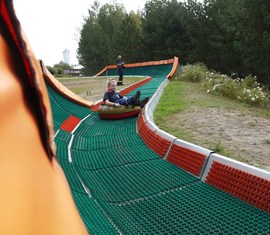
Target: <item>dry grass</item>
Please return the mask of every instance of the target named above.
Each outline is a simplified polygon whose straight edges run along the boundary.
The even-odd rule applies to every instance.
[[[58,80],[69,89],[73,92],[86,100],[94,102],[99,100],[102,99],[104,93],[106,89],[107,77],[86,77],[80,78],[74,77],[76,78],[59,78]],[[124,86],[118,86],[118,89],[121,89],[132,84],[141,80],[145,78],[141,77],[125,77],[124,80]]]

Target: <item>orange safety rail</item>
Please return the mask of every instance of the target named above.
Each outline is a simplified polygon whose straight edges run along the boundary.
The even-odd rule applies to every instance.
[[[93,105],[93,107],[91,107],[91,110],[95,112],[97,112],[97,111],[99,107],[103,102],[103,100],[102,100],[98,102]]]
[[[99,76],[105,72],[106,72],[107,68],[107,66],[105,67],[99,72],[94,76]],[[115,67],[116,67],[116,66],[115,65]]]
[[[167,151],[170,146],[171,142],[160,136],[156,133],[153,133],[147,144],[149,148],[151,148],[154,152],[158,154],[159,156],[164,157]]]
[[[62,124],[60,128],[63,130],[64,130],[68,132],[72,132],[77,125],[78,125],[81,120],[80,119],[76,117],[71,115],[71,116],[68,117]]]
[[[177,64],[178,62],[178,57],[174,57],[173,59],[164,60],[158,61],[153,61],[145,62],[135,63],[125,64],[125,67],[128,68],[138,67],[149,66],[157,65],[170,64],[174,63],[174,62],[176,59],[177,58]],[[104,68],[98,73],[94,76],[99,76],[105,72],[106,70],[111,69],[115,69],[118,67],[115,65],[109,65]]]
[[[211,168],[206,179],[206,183],[216,187],[232,195],[233,195],[246,202],[269,213],[270,213],[270,181],[251,174],[224,164],[214,161],[212,164]]]
[[[206,157],[205,155],[200,153],[178,145],[177,144],[173,144],[167,158],[167,160],[178,166],[183,169],[197,176],[199,176],[203,167]]]
[[[120,93],[120,94],[124,96],[125,95],[129,93],[135,89],[143,85],[152,80],[152,77],[147,77],[147,78],[133,84],[125,88],[118,92]],[[100,101],[96,103],[91,108],[92,111],[96,112],[101,104],[104,102],[102,101]]]
[[[82,105],[90,108],[91,107],[93,106],[94,102],[91,102],[84,99],[74,93],[67,88],[62,84],[46,69],[45,68],[45,72],[44,76],[47,82],[60,94],[70,100],[80,105]]]
[[[144,115],[141,114],[138,119],[137,122],[137,126],[138,132],[139,132],[145,122]]]
[[[146,123],[145,122],[141,128],[140,127],[139,134],[145,143],[147,144],[150,138],[154,133],[154,131],[150,129]]]
[[[168,74],[166,78],[169,79],[171,79],[174,75],[178,69],[179,64],[179,60],[178,57],[174,57],[173,65],[172,69],[169,74]]]

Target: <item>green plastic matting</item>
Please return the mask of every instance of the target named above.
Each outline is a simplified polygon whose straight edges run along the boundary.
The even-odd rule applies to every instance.
[[[118,227],[122,234],[182,234],[184,235],[203,234],[207,235],[212,234],[231,234],[235,235],[252,234],[265,235],[270,233],[270,214],[259,210],[240,200],[213,187],[202,182],[195,182],[177,189],[162,193],[140,200],[136,200],[128,202],[118,203],[110,203],[103,201],[99,202]]]
[[[97,136],[112,135],[116,135],[120,133],[136,133],[136,127],[135,123],[137,118],[130,118],[131,120],[133,119],[133,125],[129,125],[132,123],[117,122],[117,119],[114,123],[108,122],[103,123],[105,124],[99,123],[102,125],[92,124],[94,125],[85,124],[83,121],[76,131],[76,135],[78,136],[89,137]]]
[[[85,151],[102,149],[107,148],[113,148],[119,146],[124,146],[126,147],[138,145],[143,145],[144,143],[138,136],[136,133],[127,134],[122,134],[113,135],[105,136],[96,136],[93,138],[88,138],[82,137],[75,135],[72,146],[72,148],[81,150],[85,150]]]
[[[89,109],[74,103],[57,93],[51,86],[47,84],[53,114],[54,128],[56,133],[55,140],[57,147],[57,158],[65,173],[71,189],[77,208],[90,234],[181,234],[185,235],[202,234],[253,234],[263,235],[270,234],[270,214],[263,211],[201,181],[193,175],[162,159],[146,146],[136,131],[136,125],[137,117],[119,120],[101,120],[97,114]],[[171,70],[172,65],[162,65],[131,68],[125,70],[125,75],[139,75],[150,76],[154,79],[130,93],[135,94],[136,90],[141,90],[141,97],[152,96]],[[71,115],[83,120],[73,134],[59,129],[61,124]],[[117,70],[109,70],[104,75],[117,75]]]
[[[52,108],[53,112],[53,117],[57,119],[58,119],[58,116],[55,117],[56,114],[60,115],[61,113],[66,115],[67,117],[71,115],[81,119],[93,112],[89,108],[79,105],[64,97],[57,93],[55,89],[51,87],[48,83],[47,84],[46,82],[49,95]],[[61,117],[60,116],[61,120],[65,120],[66,118],[64,119]]]
[[[76,205],[87,228],[90,234],[119,234],[119,232],[109,217],[106,217],[106,214],[95,200],[92,199],[87,195],[75,192],[74,191],[73,195]]]
[[[71,153],[73,157],[73,161],[74,165],[85,169],[92,170],[98,170],[107,168],[112,167],[124,165],[155,159],[159,159],[159,157],[151,150],[144,145],[134,146],[127,148],[118,146],[114,148],[108,149],[102,149],[90,151],[79,150],[71,149]]]
[[[76,192],[81,193],[87,195],[87,193],[85,190],[85,189],[81,183],[81,182],[73,165],[67,160],[60,158],[58,158],[58,161],[62,167],[65,173],[67,179],[69,183],[70,187],[72,191],[72,192]]]
[[[154,160],[140,162],[109,168],[93,171],[85,170],[76,168],[78,171],[81,178],[85,184],[90,190],[93,195],[98,199],[102,199],[106,201],[115,202],[120,202],[138,199],[142,198],[189,184],[198,180],[197,178],[180,169],[176,166],[162,159],[152,159]]]

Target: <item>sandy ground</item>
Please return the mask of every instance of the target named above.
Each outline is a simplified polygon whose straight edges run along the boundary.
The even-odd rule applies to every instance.
[[[190,133],[193,143],[204,147],[210,149],[210,146],[214,147],[218,145],[222,148],[226,149],[227,156],[260,168],[270,171],[270,120],[259,117],[252,114],[244,114],[236,110],[232,110],[216,108],[204,108],[193,107],[188,110],[172,116],[170,118],[171,121],[182,130]]]

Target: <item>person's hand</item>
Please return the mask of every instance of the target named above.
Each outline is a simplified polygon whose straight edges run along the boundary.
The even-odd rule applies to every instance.
[[[114,103],[114,107],[120,107],[123,106],[117,103]]]

